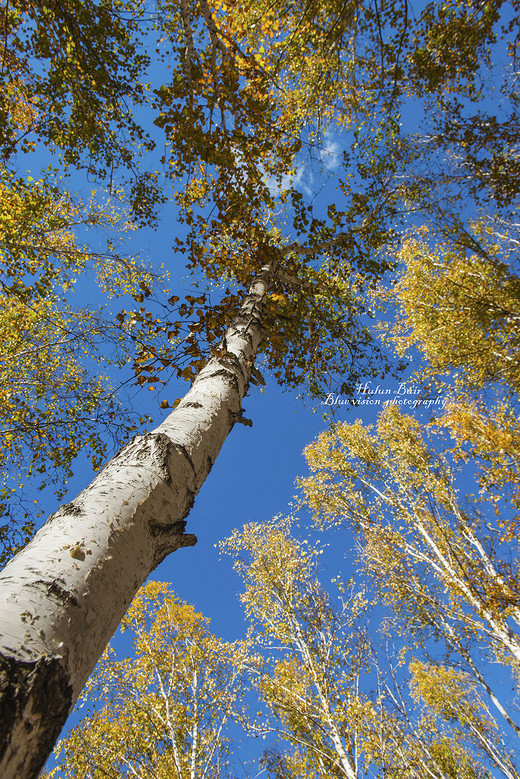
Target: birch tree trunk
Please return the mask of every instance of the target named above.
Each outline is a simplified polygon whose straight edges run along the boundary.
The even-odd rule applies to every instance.
[[[185,533],[185,519],[230,430],[239,418],[255,354],[262,337],[262,311],[270,280],[276,270],[277,260],[264,265],[221,345],[222,356],[211,358],[175,411],[153,432],[134,438],[105,467],[79,496],[52,515],[30,544],[11,561],[0,574],[0,775],[5,779],[28,779],[39,774],[82,688],[141,584],[167,555],[181,547],[195,545],[196,537]]]

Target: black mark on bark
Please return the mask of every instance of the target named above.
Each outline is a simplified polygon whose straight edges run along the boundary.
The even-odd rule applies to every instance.
[[[34,662],[18,661],[12,658],[0,657],[0,775],[20,776],[24,779],[36,779],[44,765],[65,722],[72,704],[72,689],[59,658],[42,658]]]

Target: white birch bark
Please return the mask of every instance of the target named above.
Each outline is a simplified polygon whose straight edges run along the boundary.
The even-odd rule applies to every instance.
[[[339,767],[341,771],[347,779],[357,779],[358,773],[355,766],[350,758],[344,745],[341,734],[331,710],[329,698],[323,689],[310,648],[296,619],[289,615],[289,619],[293,632],[294,641],[306,665],[312,676],[315,689],[318,695],[325,721],[325,729],[332,742],[339,761]]]
[[[39,774],[68,715],[88,677],[137,591],[154,568],[173,550],[195,544],[197,538],[184,532],[186,517],[230,430],[241,417],[241,408],[255,354],[262,337],[262,311],[267,289],[278,262],[270,261],[257,276],[239,314],[226,333],[221,356],[209,360],[175,411],[152,433],[136,437],[111,460],[84,491],[73,502],[61,507],[22,551],[0,572],[0,775],[5,779],[29,779]]]

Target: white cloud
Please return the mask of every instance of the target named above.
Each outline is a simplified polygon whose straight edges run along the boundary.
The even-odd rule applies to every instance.
[[[324,146],[320,151],[320,159],[326,170],[331,171],[338,167],[342,159],[342,154],[340,145],[337,143],[331,135],[325,135],[324,142]]]
[[[280,185],[272,178],[268,178],[266,182],[271,193],[276,196],[293,187],[308,195],[312,195],[313,193],[308,184],[308,176],[306,176],[306,164],[304,163],[298,165],[295,172],[291,174],[285,174],[282,178]]]

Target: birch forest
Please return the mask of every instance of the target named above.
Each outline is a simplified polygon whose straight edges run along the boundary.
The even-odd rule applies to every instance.
[[[177,0],[0,0],[0,777],[14,779],[520,779],[520,64],[520,0]]]

